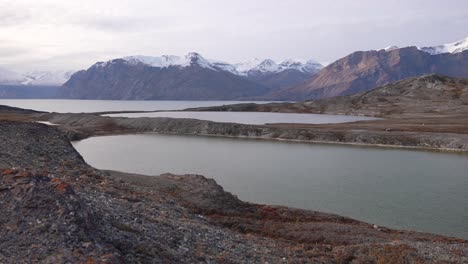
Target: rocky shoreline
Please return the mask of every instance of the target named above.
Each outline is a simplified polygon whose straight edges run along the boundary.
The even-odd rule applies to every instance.
[[[386,120],[364,121],[343,124],[317,125],[285,124],[257,125],[249,125],[230,123],[222,123],[191,119],[157,118],[129,118],[111,117],[89,114],[53,114],[35,114],[36,120],[42,120],[57,124],[66,132],[71,140],[79,140],[92,136],[143,133],[153,133],[227,137],[295,141],[314,143],[327,143],[385,147],[395,147],[464,152],[468,151],[468,134],[441,131],[436,133],[431,131],[404,129],[405,124],[393,123]]]
[[[0,217],[0,263],[22,262],[67,263],[85,262],[92,263],[165,263],[169,262],[192,263],[410,263],[459,263],[468,261],[468,243],[464,240],[414,232],[393,230],[330,214],[282,207],[245,203],[225,191],[212,180],[196,175],[164,175],[153,177],[109,171],[100,171],[87,165],[71,145],[68,139],[58,127],[34,123],[2,121],[0,125],[0,201],[0,209],[3,213]]]

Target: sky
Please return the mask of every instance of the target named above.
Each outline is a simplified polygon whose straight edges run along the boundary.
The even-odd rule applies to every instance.
[[[233,0],[85,0],[75,1],[53,0],[0,0],[0,67],[20,71],[43,70],[77,70],[87,68],[96,62],[131,55],[159,56],[164,54],[183,55],[194,50],[205,57],[234,63],[256,58],[270,58],[279,61],[289,58],[314,59],[320,62],[331,62],[357,50],[381,49],[391,45],[404,46],[429,46],[453,42],[468,37],[468,0],[387,0],[383,1],[371,0]]]

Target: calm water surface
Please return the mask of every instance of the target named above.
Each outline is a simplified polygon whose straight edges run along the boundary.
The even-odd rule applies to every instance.
[[[113,100],[63,100],[41,99],[0,99],[0,105],[6,105],[28,109],[51,112],[69,113],[90,112],[117,111],[142,111],[165,110],[180,110],[193,107],[214,106],[229,104],[244,103],[249,103],[246,101],[166,101],[135,101]],[[248,102],[261,103],[269,103],[265,101],[258,102],[252,101]]]
[[[218,122],[229,122],[247,124],[257,124],[280,123],[299,123],[314,124],[337,123],[351,122],[363,120],[374,120],[378,118],[367,117],[336,115],[314,114],[279,113],[244,112],[157,112],[153,113],[136,113],[114,114],[110,114],[106,116],[135,118],[140,117],[160,117],[183,118],[188,118],[213,121]]]
[[[243,200],[261,203],[276,204],[335,213],[376,224],[401,229],[409,229],[460,237],[468,238],[468,155],[390,149],[368,148],[334,145],[304,144],[266,141],[180,136],[154,135],[126,135],[92,138],[73,144],[89,164],[101,169],[109,169],[153,175],[169,172],[180,174],[189,173],[197,173],[213,178],[227,190],[237,195]]]

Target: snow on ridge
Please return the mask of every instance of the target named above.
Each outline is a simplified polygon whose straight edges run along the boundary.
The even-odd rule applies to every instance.
[[[390,46],[387,47],[383,49],[386,51],[390,51],[394,50],[399,49],[399,47],[394,45]]]
[[[213,60],[208,61],[217,68],[231,73],[237,75],[239,75],[239,73],[236,67],[233,65],[229,63],[223,61]]]
[[[215,66],[206,59],[199,54],[195,52],[191,52],[186,55],[182,57],[173,55],[163,55],[158,57],[152,56],[141,56],[143,55],[130,56],[121,58],[131,64],[139,64],[141,63],[152,67],[161,68],[165,68],[173,66],[186,67],[191,65],[196,64],[202,67],[211,69],[216,70]],[[106,62],[99,65],[100,66],[105,66],[111,62]]]
[[[66,82],[71,76],[73,72],[71,71],[35,71],[23,73],[13,71],[6,69],[0,69],[0,84],[5,85],[55,85],[59,86]]]
[[[261,60],[257,58],[241,63],[232,64],[223,61],[206,59],[198,53],[192,52],[184,56],[167,55],[159,56],[146,56],[140,55],[123,57],[121,59],[132,65],[143,64],[152,67],[161,68],[165,68],[174,66],[179,67],[187,67],[196,64],[202,67],[217,71],[220,70],[229,72],[233,74],[245,76],[250,72],[274,73],[283,71],[289,69],[294,69],[299,71],[311,73],[319,70],[324,67],[319,63],[313,60],[306,61],[290,59],[284,61],[278,64],[274,60],[268,59]],[[91,67],[104,67],[112,64],[116,62],[116,60],[112,60],[105,62],[98,62]]]
[[[444,44],[436,46],[430,47],[419,47],[417,48],[432,55],[434,55],[446,53],[453,53],[451,54],[457,53],[464,52],[462,51],[468,50],[468,37],[467,37],[462,40],[452,43]]]
[[[436,46],[428,47],[418,47],[416,48],[420,50],[430,54],[431,55],[436,55],[446,53],[450,53],[454,54],[456,53],[460,53],[466,50],[468,50],[468,37],[465,38],[459,41],[452,43],[444,44]],[[395,46],[390,46],[383,49],[386,51],[390,51],[400,49],[399,47]]]
[[[319,63],[314,60],[310,60],[306,61],[294,59],[289,59],[285,60],[279,64],[274,61],[270,59],[261,60],[256,58],[251,60],[243,63],[239,63],[235,64],[238,72],[242,75],[247,75],[251,72],[272,73],[279,72],[290,69],[311,73],[319,70],[324,67]]]
[[[24,74],[24,76],[28,79],[21,84],[28,85],[61,85],[68,81],[74,72],[72,71],[32,71],[34,72],[29,72]]]

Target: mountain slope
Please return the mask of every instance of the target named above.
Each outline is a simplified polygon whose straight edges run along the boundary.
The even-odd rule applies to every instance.
[[[101,63],[97,63],[87,70],[76,73],[60,89],[59,97],[74,99],[155,100],[228,100],[263,95],[269,89],[218,67],[196,53],[190,53],[184,57],[170,56],[155,57],[133,56]]]
[[[431,48],[432,51],[439,50],[439,52],[428,52],[429,48],[408,47],[404,48],[391,47],[377,51],[361,51],[355,52],[329,65],[304,83],[300,85],[272,92],[266,97],[269,99],[292,100],[301,100],[334,97],[335,96],[346,95],[368,90],[396,81],[406,78],[435,73],[456,77],[468,77],[468,52],[462,48],[463,44],[455,45],[443,45],[447,51],[452,50],[453,53],[443,52],[443,48]],[[446,48],[455,46],[458,48]]]

